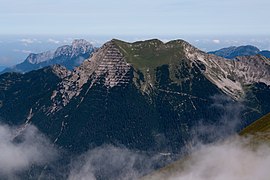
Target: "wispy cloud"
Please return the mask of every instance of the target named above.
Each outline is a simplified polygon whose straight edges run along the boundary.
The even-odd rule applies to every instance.
[[[146,153],[133,151],[123,147],[117,147],[110,145],[103,145],[87,152],[79,157],[72,165],[72,169],[70,173],[68,178],[69,180],[86,179],[90,180],[103,179],[134,180],[149,172],[154,169],[154,165],[157,165],[158,163],[162,163],[162,155],[148,156]]]
[[[61,42],[58,40],[57,40],[51,38],[47,40],[49,41],[47,42],[51,43],[58,44]]]
[[[0,177],[5,178],[12,179],[15,174],[22,171],[26,170],[33,165],[43,165],[55,159],[57,155],[57,151],[50,143],[48,139],[43,135],[33,126],[29,126],[18,135],[18,128],[14,127],[9,127],[11,126],[1,124],[0,127]]]
[[[20,42],[28,44],[30,44],[34,43],[34,39],[21,39]]]
[[[30,50],[23,50],[15,49],[12,51],[17,52],[24,53],[25,54],[29,54],[33,52]]]
[[[19,40],[22,44],[23,42],[23,45],[27,46],[31,44],[38,43],[43,43],[37,39],[33,38],[23,38]]]
[[[156,180],[163,179],[165,175],[167,180],[172,180],[238,180],[252,180],[257,179],[264,180],[268,180],[270,176],[269,165],[270,167],[270,147],[265,145],[259,145],[256,147],[251,148],[249,138],[234,137],[231,138],[225,141],[203,146],[197,151],[190,156],[187,161],[183,161],[181,168],[180,170],[175,169],[174,173],[166,174],[160,174],[155,177]]]
[[[221,42],[219,39],[216,39],[212,40],[213,43],[218,44]]]

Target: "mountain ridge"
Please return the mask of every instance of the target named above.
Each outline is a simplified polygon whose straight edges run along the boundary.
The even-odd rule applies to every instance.
[[[75,39],[72,43],[71,45],[66,45],[59,47],[54,51],[48,51],[40,53],[34,54],[36,53],[30,53],[27,58],[23,62],[12,67],[7,68],[0,72],[2,74],[6,72],[19,72],[24,73],[51,65],[58,64],[62,65],[71,70],[75,67],[80,65],[85,59],[89,58],[91,54],[95,51],[95,48],[90,43],[85,40],[81,39]]]
[[[239,75],[239,73],[246,73],[242,71],[238,72],[231,69],[233,68],[237,69],[249,65],[248,69],[253,69],[252,64],[248,65],[249,62],[242,61],[245,58],[239,58],[237,62],[232,62],[225,59],[220,58],[216,56],[214,57],[196,48],[187,42],[183,40],[176,40],[165,43],[156,40],[160,46],[160,44],[166,46],[163,48],[167,48],[166,45],[172,44],[180,49],[177,50],[182,52],[176,57],[179,58],[192,60],[195,65],[200,66],[203,64],[207,67],[205,73],[208,78],[215,83],[218,87],[222,89],[227,93],[233,96],[236,98],[240,98],[241,94],[243,95],[243,89],[242,89],[241,85],[235,83],[232,78]],[[208,71],[208,69],[212,69],[214,68],[219,70],[219,74],[223,74],[224,77],[216,76],[213,71]],[[171,59],[163,64],[169,63],[173,58],[169,56],[166,60]],[[257,78],[262,78],[265,74],[257,74],[260,76]],[[269,64],[269,60],[264,60],[268,66]],[[266,77],[264,81],[264,82],[269,85]],[[147,56],[142,58],[143,60],[147,59]],[[246,79],[242,81],[250,81],[250,79]],[[253,60],[256,57],[261,58],[263,57],[254,56]],[[227,73],[224,74],[224,67]],[[220,67],[219,63],[222,63],[222,67]],[[146,41],[143,43],[152,42],[150,41]],[[150,57],[156,57],[150,54]],[[134,59],[129,56],[128,59]],[[167,56],[163,57],[165,61]],[[269,77],[269,73],[267,73],[267,77]],[[243,79],[243,77],[239,77],[239,79]],[[250,71],[255,72],[255,69]],[[232,89],[236,92],[231,92]],[[136,44],[144,42],[141,41]],[[162,62],[159,64],[157,65],[162,65]],[[215,58],[215,61],[211,60]],[[132,64],[132,60],[128,60],[131,62]],[[270,72],[265,70],[264,72]],[[226,85],[230,87],[226,88]],[[120,49],[124,47],[120,47]],[[238,92],[238,91],[242,91],[242,92]],[[240,93],[240,95],[237,94]],[[128,44],[131,45],[133,44]],[[136,68],[136,63],[135,66]]]
[[[76,155],[104,144],[120,145],[133,150],[151,152],[159,154],[166,152],[173,155],[183,151],[185,147],[191,143],[193,134],[199,135],[204,141],[214,141],[212,135],[198,131],[197,127],[204,124],[229,126],[230,121],[236,121],[237,126],[227,131],[219,129],[224,137],[246,126],[262,115],[270,111],[270,87],[267,80],[270,72],[269,67],[269,59],[262,56],[246,56],[233,61],[218,56],[207,54],[181,39],[166,43],[156,40],[143,41],[132,43],[117,40],[113,40],[106,43],[80,65],[71,71],[59,65],[55,65],[23,74],[17,73],[7,73],[0,75],[0,120],[9,124],[22,125],[33,124],[57,146],[71,154]],[[238,86],[243,94],[238,94]],[[228,118],[223,117],[229,114]]]
[[[210,54],[214,54],[225,58],[232,59],[236,58],[238,56],[248,56],[255,55],[259,54],[264,56],[268,58],[270,58],[270,51],[264,50],[262,51],[257,48],[257,47],[250,45],[247,45],[243,46],[233,46],[225,48],[220,49],[215,51],[207,52]]]
[[[68,85],[63,85],[63,97],[67,96],[64,105],[68,103],[70,99],[79,94],[74,88],[76,86],[76,79],[80,79],[78,82],[78,92],[94,72],[97,77],[108,73],[108,77],[105,79],[105,83],[110,89],[119,82],[121,82],[121,75],[114,75],[115,72],[120,72],[124,70],[124,74],[131,70],[129,66],[133,66],[133,80],[137,86],[144,92],[151,91],[156,80],[154,77],[154,72],[158,66],[169,64],[173,66],[180,59],[187,61],[189,67],[196,66],[205,76],[209,80],[225,93],[236,99],[244,98],[245,94],[244,86],[257,82],[262,82],[270,86],[270,81],[266,80],[270,78],[270,61],[262,56],[238,57],[235,62],[227,59],[223,59],[217,56],[210,55],[194,47],[188,43],[182,40],[176,40],[165,43],[156,39],[131,43],[113,39],[102,46],[98,52],[94,53],[92,58],[86,61],[79,67],[75,69],[70,77],[66,81]],[[176,44],[177,49],[172,51],[180,51],[180,54],[177,54],[175,60],[166,54],[172,44]],[[110,58],[115,59],[114,63],[110,62],[107,64],[106,62],[102,62],[102,58],[107,59],[107,55]],[[144,55],[134,48],[142,49],[147,52],[152,52]],[[68,93],[68,90],[71,82],[75,83],[72,89]],[[165,53],[158,54],[153,48],[157,48],[157,51],[164,50]],[[157,62],[149,62],[147,58],[152,59]],[[170,74],[170,79],[172,80],[177,79]],[[145,44],[149,45],[150,50],[143,46]],[[110,51],[108,55],[101,51]],[[159,55],[164,59],[159,60]],[[256,67],[262,68],[258,71]],[[121,62],[117,62],[117,59],[121,60]],[[143,77],[141,81],[140,76]],[[176,81],[176,83],[182,83]],[[115,65],[118,63],[119,66]],[[135,52],[130,52],[131,50]]]

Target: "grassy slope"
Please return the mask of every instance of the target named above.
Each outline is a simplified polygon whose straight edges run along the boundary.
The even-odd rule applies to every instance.
[[[244,129],[239,133],[242,136],[253,135],[252,139],[252,143],[254,144],[261,143],[270,143],[270,113],[268,113],[268,114],[264,116],[250,125]]]
[[[179,57],[183,57],[182,46],[182,40],[171,41],[167,43],[163,43],[163,42],[157,39],[153,39],[145,41],[140,41],[133,43],[129,43],[122,41],[114,39],[113,41],[121,50],[127,58],[128,62],[133,64],[137,69],[149,68],[153,69],[159,66],[170,63],[173,63],[180,59],[179,58]]]
[[[241,131],[240,134],[241,135],[254,134],[259,133],[270,132],[270,113],[269,113],[253,123]]]
[[[141,41],[130,43],[114,39],[113,42],[118,46],[120,50],[125,56],[128,63],[132,64],[135,69],[141,71],[144,77],[149,76],[152,78],[150,80],[152,84],[155,82],[155,78],[156,68],[165,65],[169,65],[170,69],[170,72],[174,72],[175,69],[179,63],[179,61],[185,59],[183,50],[183,46],[184,40],[176,40],[165,43],[157,39],[153,39],[145,41]],[[176,80],[174,74],[170,73],[171,79]]]

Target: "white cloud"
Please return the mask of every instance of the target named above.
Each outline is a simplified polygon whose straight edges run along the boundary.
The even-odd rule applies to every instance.
[[[256,179],[263,180],[268,180],[270,176],[269,165],[270,167],[270,147],[265,145],[258,145],[257,147],[251,146],[249,138],[233,137],[225,141],[209,145],[205,145],[188,157],[182,164],[181,168],[177,173],[177,168],[175,171],[168,174],[160,174],[153,178],[158,180],[163,179],[166,175],[166,179],[171,180],[252,180]]]
[[[110,145],[103,145],[105,146],[98,147],[92,150],[90,150],[78,158],[71,166],[72,168],[68,178],[70,180],[85,179],[89,180],[104,179],[130,180],[138,179],[143,175],[152,171],[153,170],[153,166],[158,164],[162,162],[162,155],[149,156],[141,152],[137,152],[121,147],[117,147]]]
[[[42,43],[42,42],[35,38],[30,39],[32,38],[21,38],[23,39],[18,40],[23,43],[23,45],[27,46],[34,43]]]
[[[23,50],[20,52],[27,54],[29,54],[33,52],[29,50],[28,50]]]
[[[220,42],[220,40],[216,39],[215,39],[211,41],[214,43],[217,44],[221,43]]]
[[[51,38],[49,39],[48,40],[49,43],[59,44],[61,42],[59,41]]]
[[[35,42],[35,40],[33,39],[29,39],[26,38],[22,39],[19,41],[25,44],[31,44]]]
[[[24,130],[19,133],[18,128],[7,126],[9,125],[0,125],[0,177],[2,178],[6,177],[8,179],[12,177],[17,173],[21,172],[28,169],[33,165],[43,165],[53,160],[57,157],[57,152],[50,143],[45,136],[40,133],[35,127],[31,125],[26,127]]]
[[[160,171],[163,172],[148,179],[163,180],[229,180],[252,180],[256,179],[263,180],[268,180],[270,176],[269,165],[270,167],[270,147],[265,145],[259,145],[255,148],[254,146],[250,146],[250,138],[246,138],[234,136],[229,139],[208,145],[197,145],[197,150],[187,157],[178,168],[167,171]],[[76,162],[71,165],[72,169],[68,177],[69,180],[84,179],[92,180],[101,179],[137,180],[138,179],[153,169],[153,165],[162,159],[158,157],[152,159],[140,153],[126,149],[107,145],[89,151],[78,158]],[[171,166],[174,168],[177,166]]]
[[[73,41],[72,40],[66,39],[62,41],[64,42],[62,43],[69,44]]]
[[[33,52],[30,50],[23,50],[15,49],[12,51],[17,52],[24,53],[25,54],[29,54]]]

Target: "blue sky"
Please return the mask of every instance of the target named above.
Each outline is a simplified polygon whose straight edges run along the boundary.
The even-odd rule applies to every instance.
[[[172,0],[100,0],[96,1],[88,0],[0,0],[0,34],[66,34],[111,35],[210,35],[268,35],[270,27],[269,19],[270,15],[269,9],[270,5],[270,0]]]

